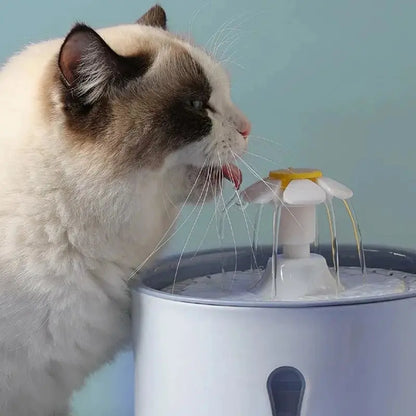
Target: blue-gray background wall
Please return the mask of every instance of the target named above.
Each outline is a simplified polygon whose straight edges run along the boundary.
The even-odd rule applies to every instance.
[[[248,155],[246,161],[263,177],[272,167],[311,166],[323,169],[326,174],[347,184],[356,191],[354,204],[358,213],[365,241],[415,248],[416,166],[415,162],[416,100],[416,3],[412,0],[314,0],[238,0],[163,0],[171,30],[183,33],[191,31],[195,40],[202,44],[219,44],[219,55],[226,59],[233,78],[233,97],[253,122],[253,137],[249,151],[261,156]],[[70,2],[39,1],[3,1],[0,6],[0,63],[28,43],[65,35],[75,21],[83,21],[95,27],[100,27],[135,21],[153,2],[124,0],[74,0]],[[101,416],[133,415],[133,367],[131,353],[127,351],[119,356],[115,362],[90,378],[85,388],[74,397],[74,415],[79,416],[97,414]],[[205,233],[213,211],[212,203],[201,212],[185,250],[196,249]],[[182,250],[198,213],[188,210],[182,220],[190,213],[191,217],[172,242],[169,252]],[[249,239],[241,213],[232,212],[232,222],[237,244],[247,244]],[[215,226],[210,226],[203,247],[219,245]],[[340,216],[338,227],[349,241],[353,236],[346,218]],[[262,226],[262,241],[270,241],[270,225],[267,219]],[[245,184],[253,182],[257,178],[245,167]],[[232,244],[231,229],[227,228],[227,243]]]

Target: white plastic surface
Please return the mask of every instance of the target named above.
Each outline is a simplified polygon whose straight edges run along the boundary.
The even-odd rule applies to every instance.
[[[135,416],[273,416],[266,384],[270,373],[278,367],[293,366],[303,374],[306,385],[300,416],[414,416],[416,405],[414,391],[416,368],[416,318],[416,298],[386,302],[343,306],[295,308],[261,308],[201,305],[169,300],[143,293],[133,292],[133,322],[136,365],[135,374]]]
[[[315,254],[311,254],[307,257],[303,258],[288,258],[281,255],[277,256],[276,263],[276,278],[273,282],[272,259],[269,259],[266,269],[261,280],[251,291],[257,294],[261,294],[265,300],[298,300],[307,296],[324,295],[332,295],[337,293],[337,283],[328,268],[326,261],[322,256]]]
[[[261,204],[265,204],[269,203],[273,201],[279,202],[282,194],[281,189],[281,181],[267,178],[266,177],[263,181],[259,181],[251,185],[240,193],[241,200],[248,203]]]
[[[322,188],[312,181],[308,179],[298,179],[296,180],[292,180],[286,188],[283,193],[283,202],[289,205],[316,205],[322,203],[326,200],[326,193]]]
[[[322,177],[317,179],[318,185],[322,187],[326,193],[333,197],[343,200],[347,200],[353,196],[353,191],[344,185],[330,178],[326,177]]]
[[[316,210],[315,205],[307,205],[309,206],[281,207],[281,213],[278,239],[278,243],[284,245],[288,244],[292,245],[299,244],[303,245],[312,243],[315,239],[316,231]]]

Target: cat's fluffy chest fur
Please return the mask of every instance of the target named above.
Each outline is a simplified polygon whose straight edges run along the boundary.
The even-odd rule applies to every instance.
[[[63,416],[68,414],[68,400],[72,392],[81,386],[86,376],[114,356],[118,349],[128,341],[130,324],[127,280],[134,268],[150,257],[160,241],[167,239],[182,203],[212,197],[221,182],[221,167],[245,150],[249,123],[231,101],[226,77],[214,61],[192,46],[175,38],[165,31],[166,17],[161,7],[154,7],[140,19],[139,24],[106,29],[100,32],[104,40],[90,28],[79,25],[65,38],[34,45],[12,58],[0,74],[0,416]]]
[[[126,281],[133,268],[142,262],[159,241],[176,215],[177,210],[164,195],[163,177],[143,170],[141,178],[120,182],[93,171],[86,173],[86,164],[78,167],[68,163],[65,157],[67,151],[55,136],[52,127],[36,113],[37,88],[42,71],[42,55],[28,50],[12,62],[0,76],[0,90],[11,89],[0,97],[0,123],[2,130],[0,137],[0,228],[1,232],[0,247],[0,414],[6,416],[43,416],[62,410],[62,415],[66,415],[68,398],[73,390],[80,387],[86,375],[95,370],[118,350],[128,340],[130,324],[129,319],[129,296]]]
[[[129,319],[129,296],[126,281],[133,268],[144,260],[163,236],[178,210],[163,200],[161,178],[144,175],[143,182],[132,184],[128,193],[131,198],[128,205],[120,193],[120,184],[84,184],[91,198],[80,199],[78,193],[86,191],[66,187],[58,158],[43,159],[43,150],[37,148],[38,154],[9,153],[10,160],[15,162],[12,167],[3,163],[1,169],[10,169],[15,173],[9,184],[2,183],[0,191],[0,228],[3,236],[0,242],[0,335],[0,415],[49,415],[63,407],[62,414],[67,414],[66,404],[71,392],[81,386],[85,376],[108,360],[128,340],[130,324]],[[50,166],[40,167],[54,160],[54,177],[51,181]],[[132,199],[137,199],[135,212],[129,210]],[[46,174],[49,180],[43,182]]]
[[[129,339],[129,297],[126,281],[133,268],[142,262],[158,243],[176,214],[177,208],[164,200],[162,178],[145,172],[139,181],[119,183],[96,179],[93,172],[88,180],[84,172],[65,165],[65,160],[60,160],[59,148],[49,149],[47,141],[35,131],[32,139],[40,144],[22,149],[15,144],[2,154],[0,196],[0,227],[2,235],[0,242],[0,335],[0,414],[5,416],[48,415],[62,407],[62,415],[66,415],[67,401],[72,391],[80,387],[86,375],[95,370],[107,360]],[[18,123],[24,124],[25,115],[20,113]],[[83,180],[77,179],[77,185],[71,184],[79,175],[85,176]],[[7,118],[13,114],[0,113]]]

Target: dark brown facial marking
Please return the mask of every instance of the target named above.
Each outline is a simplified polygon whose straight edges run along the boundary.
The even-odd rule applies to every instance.
[[[158,70],[157,78],[145,79],[138,97],[135,93],[129,96],[124,96],[124,100],[114,107],[124,115],[124,120],[130,124],[125,134],[134,135],[130,155],[135,155],[136,164],[158,167],[163,161],[166,156],[190,143],[201,140],[209,134],[212,128],[212,121],[208,114],[206,104],[211,96],[211,88],[202,68],[184,48],[173,49],[167,61]],[[203,104],[203,108],[194,108],[192,104],[193,100],[200,100]]]
[[[158,27],[162,28],[162,29],[166,30],[167,26],[167,19],[166,14],[164,10],[161,6],[157,4],[150,9],[139,19],[138,19],[137,23],[149,26]]]
[[[199,141],[208,135],[212,128],[212,121],[208,113],[208,103],[211,93],[211,87],[202,67],[184,47],[167,35],[166,40],[152,43],[138,37],[137,50],[130,56],[121,56],[111,49],[98,34],[88,27],[75,27],[63,44],[59,57],[56,75],[56,83],[61,93],[66,135],[81,152],[94,152],[99,157],[106,169],[111,169],[118,174],[142,168],[159,168],[168,155],[188,144]],[[92,79],[87,75],[93,71],[83,72],[90,59],[87,54],[92,50],[94,54],[94,74],[98,70],[104,70],[104,77],[90,88],[79,89],[77,85]],[[157,59],[159,48],[163,48],[163,58]],[[151,71],[147,71],[155,62],[156,66]],[[97,86],[99,94],[94,93]],[[105,89],[99,82],[104,82]]]

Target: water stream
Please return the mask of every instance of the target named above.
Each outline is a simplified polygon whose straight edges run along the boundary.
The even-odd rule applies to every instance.
[[[329,226],[331,239],[331,247],[333,264],[335,276],[336,277],[338,290],[342,290],[339,272],[339,254],[337,237],[336,226],[336,219],[333,204],[332,198],[328,198],[325,202],[325,206],[326,208]]]
[[[281,213],[281,208],[282,210],[281,204],[276,204],[274,208],[273,217],[273,237],[272,260],[272,274],[273,284],[272,289],[273,293],[272,296],[276,298],[277,292],[277,281],[276,283],[277,275],[277,265],[278,245],[279,229]]]
[[[252,251],[254,256],[256,256],[258,252],[258,248],[259,230],[264,207],[264,205],[259,205],[257,208],[256,216],[255,217],[253,233],[252,242]]]
[[[356,242],[357,246],[358,256],[362,273],[364,278],[367,276],[365,256],[363,245],[361,232],[357,218],[354,210],[351,203],[345,200],[343,202],[351,221]]]

